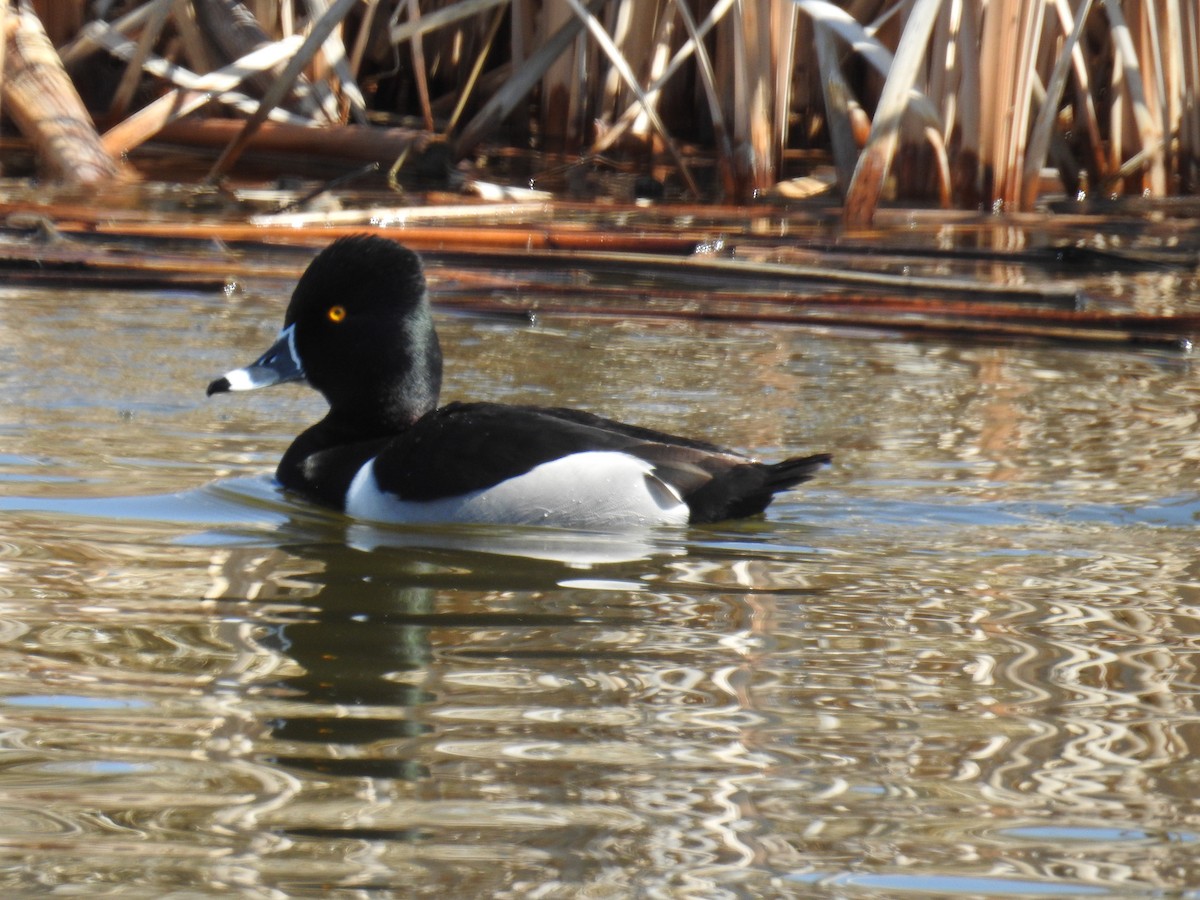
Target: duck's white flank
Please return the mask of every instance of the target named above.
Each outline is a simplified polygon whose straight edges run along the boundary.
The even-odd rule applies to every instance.
[[[346,513],[352,517],[381,522],[406,523],[478,523],[548,525],[569,528],[621,528],[660,524],[686,524],[690,512],[676,490],[653,474],[653,465],[633,456],[613,451],[591,451],[574,454],[541,464],[526,473],[487,488],[456,497],[429,501],[411,501],[380,491],[371,461],[363,466],[352,481],[346,497]]]

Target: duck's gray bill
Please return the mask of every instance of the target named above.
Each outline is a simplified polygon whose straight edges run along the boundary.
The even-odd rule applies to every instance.
[[[288,326],[270,349],[251,365],[230,371],[209,385],[206,392],[207,397],[220,392],[250,390],[291,381],[304,380],[305,374],[296,354],[294,342],[294,326]]]

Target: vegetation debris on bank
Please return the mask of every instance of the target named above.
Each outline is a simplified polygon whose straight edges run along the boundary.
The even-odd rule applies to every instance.
[[[1199,308],[1147,308],[1095,290],[1105,266],[1194,275],[1198,254],[1193,201],[1200,155],[1200,27],[1192,7],[1175,0],[1153,3],[945,0],[830,2],[826,0],[543,0],[242,0],[5,0],[0,6],[4,34],[3,113],[16,128],[0,147],[7,175],[2,253],[14,277],[62,279],[86,271],[151,283],[165,241],[198,255],[212,238],[248,250],[293,243],[312,248],[345,231],[381,230],[426,252],[454,284],[511,296],[514,283],[536,308],[618,315],[692,315],[977,335],[1189,346]],[[545,260],[590,282],[588,291],[550,293],[544,286]],[[649,303],[625,286],[623,301],[594,287],[616,274],[659,291]]]

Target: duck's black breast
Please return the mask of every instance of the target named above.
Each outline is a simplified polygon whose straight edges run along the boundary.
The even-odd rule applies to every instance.
[[[331,427],[327,420],[311,427],[296,438],[283,456],[276,470],[276,479],[284,487],[318,504],[344,511],[348,490],[355,476],[368,461],[376,456],[393,438],[386,437],[361,440],[349,438],[337,428]]]

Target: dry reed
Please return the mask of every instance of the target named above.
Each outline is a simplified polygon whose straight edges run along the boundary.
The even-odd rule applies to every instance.
[[[219,177],[235,160],[247,137],[266,117],[325,127],[348,121],[411,125],[447,138],[454,158],[499,145],[533,148],[586,165],[603,155],[635,169],[671,172],[683,192],[708,198],[747,200],[805,173],[815,159],[833,162],[849,224],[866,225],[884,201],[1019,210],[1037,205],[1050,175],[1062,193],[1173,195],[1195,191],[1200,168],[1200,8],[1187,0],[886,0],[841,4],[820,0],[420,0],[246,0],[244,12],[278,52],[223,42],[217,32],[236,0],[148,0],[86,4],[81,0],[32,0],[97,115],[115,129],[105,144],[123,150],[142,142],[170,120],[213,101],[250,119],[242,136],[228,146],[211,173]],[[105,96],[99,96],[90,59],[101,50],[126,62]]]

